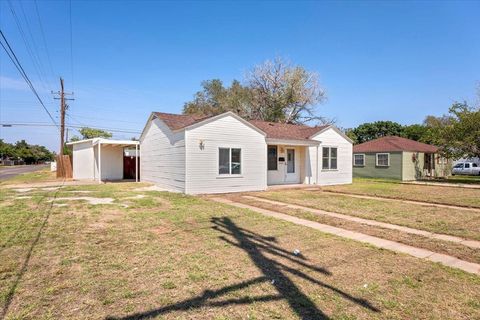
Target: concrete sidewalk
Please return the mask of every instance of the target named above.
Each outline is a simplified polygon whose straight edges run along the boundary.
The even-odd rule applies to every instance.
[[[215,197],[211,197],[210,199],[217,202],[226,204],[241,208],[248,209],[267,216],[272,217],[300,225],[312,228],[322,232],[353,240],[359,241],[365,243],[378,247],[410,255],[419,258],[425,259],[433,262],[437,262],[450,267],[460,269],[467,272],[480,275],[480,264],[468,262],[448,255],[436,253],[432,251],[402,244],[397,242],[383,239],[365,234],[323,224],[312,221],[299,218],[285,214],[252,206],[230,200],[225,198]]]
[[[480,241],[464,239],[460,237],[443,234],[439,234],[423,230],[403,226],[367,219],[357,217],[348,215],[331,212],[288,203],[261,198],[253,196],[242,196],[245,198],[285,207],[294,209],[298,209],[310,212],[319,215],[325,215],[362,224],[384,228],[422,236],[429,238],[453,242],[459,244],[476,249],[480,249]]]

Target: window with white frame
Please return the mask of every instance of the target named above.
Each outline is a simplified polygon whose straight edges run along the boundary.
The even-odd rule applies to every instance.
[[[377,153],[376,156],[376,166],[385,167],[389,166],[390,164],[389,158],[390,154],[388,153]]]
[[[355,154],[353,155],[354,161],[354,166],[365,166],[365,154]]]
[[[336,170],[337,168],[337,151],[338,151],[337,147],[323,147],[322,150],[322,169],[327,170]]]
[[[241,174],[241,148],[219,148],[219,175],[237,175]]]

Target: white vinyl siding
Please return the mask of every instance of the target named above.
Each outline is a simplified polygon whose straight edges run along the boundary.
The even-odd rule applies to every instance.
[[[235,192],[261,190],[266,190],[267,162],[267,146],[264,135],[232,116],[227,115],[198,126],[186,129],[185,136],[186,140],[186,193],[191,194]],[[241,174],[219,174],[219,148],[241,149]],[[200,141],[204,143],[200,148]]]
[[[154,183],[159,186],[168,190],[185,192],[185,149],[184,132],[173,133],[160,119],[154,119],[148,123],[141,141],[140,156],[140,180]]]
[[[353,150],[352,143],[344,137],[333,128],[329,128],[313,137],[313,140],[322,141],[318,149],[318,164],[314,163],[317,156],[317,147],[309,147],[307,155],[308,155],[309,159],[306,164],[308,173],[305,177],[305,183],[316,183],[320,185],[324,185],[345,184],[352,183],[352,172]],[[322,147],[337,147],[337,152],[336,156],[337,168],[336,170],[322,170]],[[318,175],[318,183],[316,180]]]
[[[94,151],[92,145],[92,141],[88,141],[72,145],[73,159],[73,178],[77,180],[87,179],[91,180],[95,179],[94,156]]]

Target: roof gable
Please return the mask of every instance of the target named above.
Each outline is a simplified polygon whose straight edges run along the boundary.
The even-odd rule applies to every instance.
[[[353,146],[353,152],[399,152],[404,151],[419,152],[434,153],[438,151],[438,147],[430,145],[409,139],[404,138],[395,136],[387,136]]]

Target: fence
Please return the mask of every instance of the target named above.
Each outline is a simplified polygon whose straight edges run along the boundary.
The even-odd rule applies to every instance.
[[[56,157],[56,164],[57,162],[56,169],[56,174],[57,178],[61,178],[70,179],[73,177],[72,163],[72,159],[71,156],[67,155],[60,155]]]

